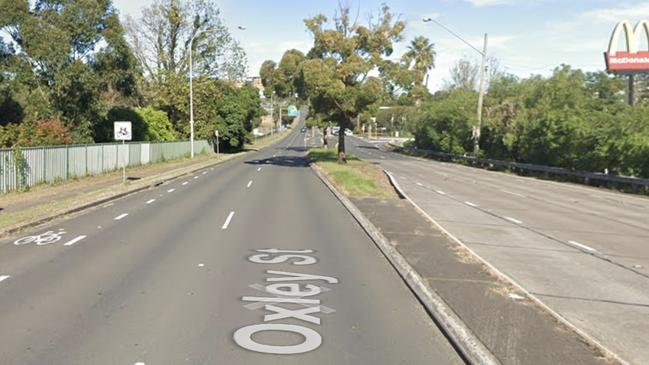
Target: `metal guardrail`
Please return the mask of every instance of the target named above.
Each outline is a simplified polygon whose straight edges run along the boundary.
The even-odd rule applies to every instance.
[[[134,142],[123,144],[119,143],[33,147],[21,148],[17,150],[9,149],[0,149],[0,192],[5,193],[23,188],[45,183],[52,183],[80,177],[96,175],[116,170],[122,167],[125,162],[127,167],[141,165],[179,158],[190,153],[191,147],[189,140],[176,142]],[[195,148],[198,153],[202,153],[213,150],[209,142],[205,140],[195,141]]]
[[[470,156],[464,156],[453,154],[429,150],[415,149],[403,149],[406,151],[441,158],[450,161],[463,161],[473,165],[479,165],[513,170],[528,171],[550,175],[564,176],[570,178],[583,180],[587,184],[594,182],[601,182],[607,184],[613,184],[628,185],[635,189],[641,189],[649,187],[649,179],[614,175],[593,172],[577,171],[564,168],[506,161],[482,158],[478,158]]]

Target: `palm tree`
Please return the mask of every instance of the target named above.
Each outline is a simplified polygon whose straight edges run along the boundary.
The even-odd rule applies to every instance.
[[[413,39],[408,47],[406,52],[403,57],[405,63],[421,76],[417,82],[421,84],[425,83],[427,88],[427,75],[430,70],[435,67],[435,62],[436,52],[434,49],[434,44],[430,42],[428,38],[421,36],[419,36]]]

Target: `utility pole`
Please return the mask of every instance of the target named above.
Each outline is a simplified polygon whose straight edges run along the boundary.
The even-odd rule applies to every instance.
[[[479,152],[480,148],[481,127],[482,123],[483,111],[483,106],[485,90],[486,66],[487,54],[488,36],[485,32],[484,38],[484,42],[481,60],[479,94],[477,112],[477,125],[474,131],[474,155],[477,156]]]
[[[194,149],[194,121],[193,98],[193,62],[192,57],[193,50],[194,36],[191,37],[189,48],[189,66],[190,98],[190,130],[191,158],[193,159],[195,154]],[[192,11],[193,9],[193,1],[192,3]]]
[[[635,102],[635,75],[633,74],[629,74],[628,77],[628,101],[629,105],[634,106]]]

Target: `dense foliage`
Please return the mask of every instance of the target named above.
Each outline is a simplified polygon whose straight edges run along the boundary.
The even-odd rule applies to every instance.
[[[220,129],[225,148],[240,148],[259,119],[260,103],[258,92],[250,87],[240,87],[247,72],[245,53],[229,32],[213,0],[196,0],[194,6],[183,0],[156,0],[144,10],[141,20],[127,19],[125,31],[111,0],[82,1],[74,0],[0,0],[0,29],[7,37],[0,37],[0,147],[29,146],[51,144],[106,142],[113,140],[112,122],[118,120],[133,121],[135,140],[164,141],[189,138],[189,49],[193,49],[194,57],[196,138],[214,138],[214,129]]]
[[[649,104],[644,103],[631,107],[625,103],[625,84],[622,79],[611,77],[604,73],[586,73],[563,66],[556,69],[551,77],[545,78],[538,76],[522,80],[511,76],[505,76],[491,82],[485,102],[485,116],[481,144],[481,155],[494,158],[592,171],[607,171],[618,174],[649,177]],[[409,114],[408,124],[416,139],[414,144],[420,148],[463,154],[472,153],[471,129],[475,122],[475,108],[477,95],[473,90],[459,87],[440,92],[426,100],[419,109]]]

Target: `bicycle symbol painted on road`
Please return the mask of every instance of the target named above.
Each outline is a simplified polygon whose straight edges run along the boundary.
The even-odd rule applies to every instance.
[[[23,237],[15,241],[14,240],[14,244],[18,246],[30,244],[34,243],[38,246],[41,246],[51,244],[59,241],[63,238],[61,237],[67,232],[63,231],[56,232],[52,231],[48,231],[39,235],[29,236]]]

